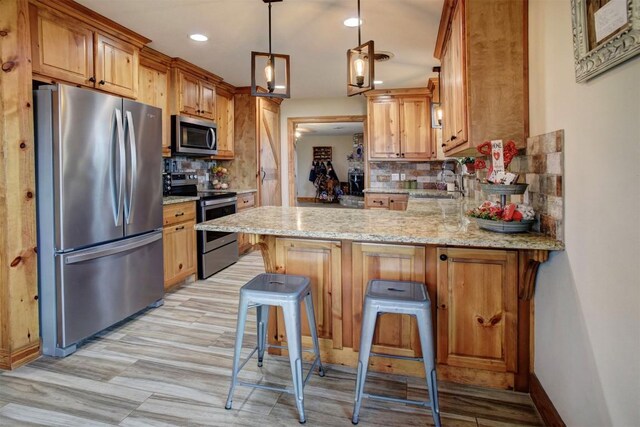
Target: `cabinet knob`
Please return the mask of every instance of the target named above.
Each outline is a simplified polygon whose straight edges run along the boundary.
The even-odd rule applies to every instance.
[[[405,158],[403,157],[405,157],[405,153],[401,153],[401,157]]]
[[[182,230],[186,227],[184,226],[179,226],[181,227],[176,227],[176,228],[175,230],[177,231]]]
[[[447,146],[445,145],[447,144],[443,143],[440,145],[444,148]]]
[[[457,136],[453,135],[452,134],[451,139],[452,141],[457,139]]]
[[[439,258],[440,258],[441,261],[446,261],[448,258],[449,257],[445,254],[441,254]]]
[[[94,77],[90,77],[89,80],[90,82],[95,83],[96,79]]]
[[[184,212],[179,212],[175,214],[175,217],[179,217],[184,215]]]
[[[180,263],[178,267],[180,270],[183,268],[183,264]]]

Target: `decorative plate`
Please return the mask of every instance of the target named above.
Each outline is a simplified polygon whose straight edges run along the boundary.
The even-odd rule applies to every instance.
[[[502,221],[490,220],[478,218],[474,218],[481,229],[497,232],[504,233],[517,233],[526,232],[530,230],[532,225],[536,221],[532,220],[525,220],[509,222]]]

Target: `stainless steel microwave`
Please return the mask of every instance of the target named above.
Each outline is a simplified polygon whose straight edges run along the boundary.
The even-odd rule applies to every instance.
[[[184,116],[172,115],[172,153],[195,156],[208,156],[217,154],[217,125],[213,122]]]

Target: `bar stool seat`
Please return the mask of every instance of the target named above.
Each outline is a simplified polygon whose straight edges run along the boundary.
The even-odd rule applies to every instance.
[[[431,314],[431,303],[424,284],[416,282],[376,280],[371,280],[368,285],[363,309],[359,356],[357,373],[354,408],[352,416],[352,424],[358,424],[360,409],[363,397],[392,402],[412,404],[426,407],[431,409],[434,420],[436,426],[441,426],[439,410]],[[424,362],[429,397],[429,401],[416,401],[366,393],[364,391],[368,367],[369,356],[378,356],[419,361]],[[423,357],[418,358],[372,353],[371,349],[377,317],[385,313],[405,314],[415,316],[417,320]]]
[[[303,276],[265,273],[258,275],[241,288],[238,315],[231,385],[225,408],[231,409],[234,390],[237,385],[264,389],[285,392],[295,395],[300,424],[305,422],[303,389],[316,366],[320,376],[324,376],[324,371],[320,358],[319,345],[315,320],[310,278]],[[284,348],[288,350],[292,375],[293,388],[280,388],[241,381],[237,378],[240,371],[256,352],[258,353],[258,366],[262,367],[265,349],[271,348]],[[287,346],[272,346],[267,344],[266,335],[270,306],[282,306],[287,340]],[[305,301],[306,312],[313,343],[313,350],[304,350],[315,353],[315,358],[309,370],[303,380],[302,359],[300,309],[300,301]],[[258,344],[241,364],[240,357],[248,308],[257,308],[257,326]]]

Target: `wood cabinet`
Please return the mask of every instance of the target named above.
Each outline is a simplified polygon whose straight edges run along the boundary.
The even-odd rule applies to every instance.
[[[256,192],[252,192],[248,193],[239,194],[237,198],[236,207],[236,212],[239,213],[255,207],[256,203]],[[238,246],[239,250],[239,254],[243,254],[251,250],[252,246],[249,240],[247,235],[243,233],[238,233],[237,236]]]
[[[306,276],[310,278],[311,282],[316,324],[319,339],[329,341],[332,348],[342,348],[342,293],[341,243],[334,241],[311,240],[279,238],[276,241],[276,260],[277,268],[280,273]],[[277,323],[277,341],[287,341],[282,313],[278,308]],[[301,309],[301,315],[302,335],[309,338],[303,341],[310,343],[310,333],[303,302]]]
[[[396,210],[403,211],[407,209],[409,195],[405,194],[395,194],[373,193],[365,193],[365,209],[373,209]]]
[[[216,119],[217,129],[218,153],[215,157],[218,159],[230,159],[234,158],[234,140],[235,136],[234,127],[234,100],[233,95],[222,92],[218,92],[216,95]]]
[[[446,0],[444,6],[434,55],[441,60],[441,100],[443,108],[443,148],[446,156],[475,155],[477,146],[485,141],[495,139],[514,140],[519,147],[523,147],[528,133],[528,83],[526,49],[526,2],[503,0],[488,1],[482,0]]]
[[[360,337],[362,313],[362,308],[368,282],[373,279],[413,281],[424,283],[426,279],[425,266],[425,246],[380,244],[374,243],[352,243],[352,279],[353,301],[353,348],[358,350],[360,343]],[[384,314],[378,318],[372,350],[375,352],[401,356],[418,357],[421,353],[417,325],[415,319],[408,315]]]
[[[47,5],[34,1],[30,6],[30,21],[32,45],[32,55],[33,73],[37,79],[51,81],[60,81],[98,89],[129,98],[137,98],[138,84],[139,50],[149,40],[125,29],[105,19],[99,21],[82,6],[72,7],[65,3]]]
[[[241,188],[258,188],[256,203],[261,206],[281,206],[281,186],[280,119],[280,107],[281,99],[270,99],[251,96],[249,88],[239,88],[235,90],[234,103],[234,134],[235,140],[243,142],[236,145],[234,149],[235,161],[224,163],[234,180],[234,184]]]
[[[435,157],[435,149],[431,136],[430,92],[426,89],[416,89],[373,91],[367,93],[368,99],[368,156],[370,160],[424,160]]]
[[[174,79],[176,92],[175,97],[177,101],[177,112],[180,114],[186,114],[212,120],[216,120],[216,89],[214,83],[183,70],[176,70]]]
[[[138,100],[143,103],[151,105],[162,109],[162,150],[163,156],[171,156],[171,127],[169,111],[169,100],[170,58],[154,50],[145,47],[141,52],[140,57],[140,61],[138,85]]]
[[[518,300],[518,257],[516,251],[456,248],[438,248],[437,272],[437,360],[439,364],[457,367],[504,372],[517,372]]]
[[[185,202],[176,204],[166,205],[163,210],[163,222],[164,282],[165,290],[183,281],[196,273],[197,269],[197,261],[196,232],[194,228],[196,223],[195,214],[195,202]]]

